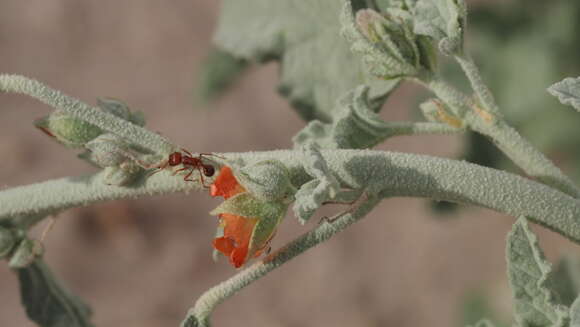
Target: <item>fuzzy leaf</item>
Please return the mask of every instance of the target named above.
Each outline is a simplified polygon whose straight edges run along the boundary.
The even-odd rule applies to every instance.
[[[331,123],[324,123],[318,120],[312,121],[293,138],[295,149],[309,142],[315,142],[320,148],[329,149],[357,149],[370,148],[389,137],[392,133],[392,129],[389,124],[381,119],[379,115],[372,111],[368,96],[369,87],[360,86],[343,97],[336,105],[335,114]]]
[[[577,110],[580,111],[580,77],[576,78],[567,78],[559,82],[554,84],[548,88],[548,92],[552,95],[558,98],[561,103],[572,106]]]
[[[42,260],[38,259],[26,268],[16,270],[19,279],[22,302],[29,318],[40,326],[45,327],[89,327],[93,325],[89,321],[90,309],[75,296],[69,293],[57,284],[48,268]]]
[[[414,31],[416,34],[425,35],[441,41],[439,45],[442,52],[448,54],[462,49],[464,26],[467,13],[465,4],[463,0],[419,0],[414,9]]]
[[[252,61],[266,61],[274,59],[281,62],[281,81],[278,90],[286,96],[304,120],[318,119],[324,122],[330,121],[335,101],[343,94],[357,85],[365,83],[371,85],[370,97],[378,100],[398,84],[394,81],[382,81],[369,77],[359,59],[351,53],[347,42],[340,37],[339,15],[342,2],[335,0],[286,0],[282,1],[262,0],[223,0],[221,14],[215,40],[217,46],[239,58]],[[362,0],[353,0],[353,5],[360,7],[366,2]]]
[[[248,65],[247,61],[233,56],[228,52],[217,49],[213,49],[208,55],[205,61],[201,66],[201,70],[199,86],[197,92],[199,99],[205,102],[211,101],[217,98],[228,89],[237,77],[244,72]]]
[[[305,154],[304,167],[306,172],[315,179],[305,184],[296,192],[295,197],[296,200],[293,208],[294,212],[300,223],[304,224],[322,204],[324,202],[335,198],[340,190],[340,185],[329,169],[317,146],[313,143],[309,143],[303,147]]]
[[[514,224],[507,241],[508,276],[513,292],[516,321],[521,326],[567,326],[568,316],[568,311],[566,307],[555,303],[552,292],[548,287],[547,283],[551,270],[550,264],[546,261],[540,248],[536,237],[529,228],[525,217],[520,217]]]

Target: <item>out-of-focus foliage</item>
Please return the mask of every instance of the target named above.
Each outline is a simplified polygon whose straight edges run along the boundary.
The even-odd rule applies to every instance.
[[[580,32],[580,1],[556,0],[551,1],[535,0],[517,0],[486,3],[470,6],[468,21],[469,27],[466,38],[467,48],[474,57],[486,82],[493,92],[506,120],[533,144],[553,159],[576,181],[580,181],[580,132],[580,114],[561,104],[546,92],[546,88],[566,76],[580,76]],[[486,137],[468,131],[462,156],[465,160],[490,167],[512,170],[518,170]],[[455,85],[464,91],[470,91],[462,73],[453,61],[443,67],[445,74],[455,80]],[[432,206],[435,211],[443,214],[453,212],[457,205],[442,202]]]
[[[215,43],[217,47],[237,58],[253,62],[279,61],[281,73],[278,89],[289,101],[304,120],[318,119],[323,122],[330,122],[336,101],[346,92],[361,84],[367,84],[371,87],[370,95],[377,103],[375,109],[379,109],[385,96],[398,84],[397,80],[378,80],[368,75],[359,58],[352,54],[347,41],[340,37],[340,28],[339,15],[343,2],[334,0],[290,0],[282,1],[260,0],[223,0],[218,27],[215,37]],[[367,5],[364,0],[352,0],[353,7],[361,8]],[[206,81],[215,82],[215,78],[205,77]],[[207,94],[209,85],[201,85]]]
[[[467,38],[467,46],[473,54],[480,67],[485,80],[492,90],[507,120],[512,124],[529,140],[554,159],[577,180],[580,180],[580,133],[580,114],[562,105],[546,92],[546,88],[566,76],[580,76],[580,32],[580,2],[564,0],[519,0],[517,1],[495,2],[471,7],[469,18],[470,27]],[[468,145],[466,159],[484,165],[505,167],[506,159],[497,150],[487,151],[490,147],[488,141],[477,135],[471,137]]]
[[[507,324],[497,323],[497,319],[490,305],[490,299],[487,298],[483,292],[471,292],[473,293],[467,294],[462,304],[461,321],[460,326],[484,326],[507,327]],[[492,320],[494,324],[491,323]]]

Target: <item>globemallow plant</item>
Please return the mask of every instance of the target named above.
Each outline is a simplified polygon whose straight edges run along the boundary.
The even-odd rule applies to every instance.
[[[206,191],[225,200],[210,213],[219,217],[218,231],[213,242],[214,256],[226,256],[233,267],[241,268],[234,276],[202,294],[183,319],[182,326],[209,326],[211,315],[216,306],[246,286],[365,217],[383,199],[400,196],[428,198],[484,207],[517,217],[507,241],[508,276],[513,293],[515,326],[580,326],[580,301],[564,282],[572,278],[556,278],[528,224],[532,221],[580,244],[580,190],[565,174],[505,121],[490,89],[486,86],[465,45],[467,10],[463,0],[245,0],[223,0],[213,58],[206,63],[201,94],[209,100],[228,88],[229,82],[253,62],[278,61],[281,69],[279,90],[308,123],[294,138],[294,149],[263,152],[192,154],[158,134],[146,129],[144,116],[118,100],[102,98],[94,108],[34,80],[16,75],[0,75],[0,91],[7,93],[20,93],[37,99],[56,109],[50,115],[35,122],[35,126],[66,147],[83,150],[79,157],[102,169],[94,175],[62,178],[0,191],[0,255],[18,275],[23,304],[30,319],[44,327],[91,326],[89,306],[62,286],[44,262],[42,241],[27,236],[29,228],[66,209],[105,201],[178,192]],[[461,161],[413,154],[369,150],[374,146],[398,135],[457,134],[472,130],[488,138],[529,177],[522,176]],[[420,106],[426,122],[383,121],[377,114],[390,94],[403,81],[415,83],[432,92],[433,97]],[[269,245],[289,207],[300,222],[305,224],[321,206],[332,203],[346,203],[348,209],[336,213],[288,244],[271,252]],[[471,94],[461,93],[439,73],[438,63],[443,56],[452,59],[464,72],[471,85]],[[548,89],[562,101],[580,111],[580,78],[567,78]],[[494,326],[490,320],[482,320],[475,326]]]

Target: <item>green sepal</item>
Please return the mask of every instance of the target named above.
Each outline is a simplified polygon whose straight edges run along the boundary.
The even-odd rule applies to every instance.
[[[283,211],[280,211],[277,217],[275,216],[270,216],[266,218],[259,219],[256,224],[250,241],[248,254],[253,255],[259,250],[263,248],[272,237],[285,215],[288,206],[286,205]]]
[[[273,201],[287,199],[291,198],[296,191],[290,180],[289,173],[283,163],[277,160],[266,160],[234,170],[234,173],[239,183],[250,193],[260,199],[267,201]]]
[[[272,219],[276,220],[285,214],[288,204],[278,201],[268,201],[260,200],[247,192],[240,193],[222,202],[220,205],[210,212],[211,215],[230,214],[248,218],[267,219]]]
[[[102,130],[99,128],[82,120],[73,117],[65,113],[61,110],[56,110],[46,117],[39,119],[34,122],[35,126],[56,139],[60,143],[69,148],[79,148],[84,146],[88,142],[102,134]]]

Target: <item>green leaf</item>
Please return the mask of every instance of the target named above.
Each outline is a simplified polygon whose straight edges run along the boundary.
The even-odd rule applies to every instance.
[[[554,84],[548,88],[548,92],[552,95],[558,98],[561,103],[572,106],[577,110],[580,111],[580,77],[576,78],[567,78],[559,82]]]
[[[229,88],[238,76],[243,73],[248,66],[248,61],[234,57],[228,52],[214,48],[208,55],[201,67],[200,82],[197,92],[198,98],[204,102],[208,102],[217,98],[229,89]]]
[[[274,59],[281,62],[281,81],[278,90],[286,96],[304,120],[318,119],[324,122],[330,121],[335,102],[342,94],[362,83],[371,85],[370,97],[374,99],[380,98],[397,85],[396,81],[383,81],[372,78],[364,69],[360,59],[351,54],[348,43],[340,37],[339,15],[343,2],[336,0],[286,0],[282,1],[262,0],[223,0],[218,29],[214,40],[217,46],[239,58],[251,61],[266,61]],[[360,7],[366,2],[362,0],[352,0],[353,5]]]
[[[393,134],[393,130],[390,124],[382,120],[371,108],[370,100],[368,96],[369,87],[361,86],[347,93],[336,105],[335,114],[331,123],[324,123],[317,120],[311,122],[293,138],[295,149],[309,142],[315,142],[320,148],[329,149],[357,149],[370,148],[380,143]]]
[[[26,268],[16,270],[19,279],[22,302],[29,318],[40,326],[45,327],[89,327],[93,325],[89,321],[90,309],[76,297],[64,289],[57,283],[49,269],[41,259],[38,259]]]
[[[546,261],[540,248],[536,237],[529,228],[525,217],[520,217],[514,224],[507,241],[508,276],[513,292],[516,321],[521,326],[567,326],[568,316],[568,309],[564,306],[555,303],[552,292],[547,284],[551,269],[550,264]]]

